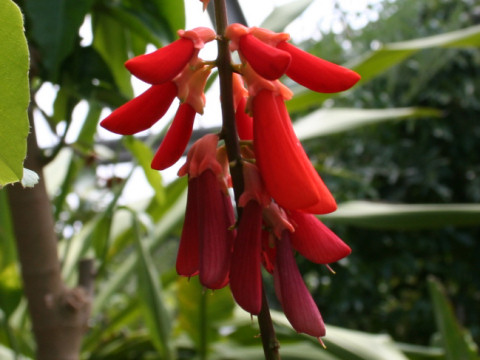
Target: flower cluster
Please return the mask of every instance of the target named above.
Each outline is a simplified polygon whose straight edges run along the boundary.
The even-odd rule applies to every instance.
[[[241,150],[244,190],[237,204],[239,217],[237,221],[228,189],[233,185],[229,171],[229,160],[219,134],[209,134],[197,141],[188,152],[186,162],[179,172],[180,176],[188,175],[188,193],[185,219],[181,236],[176,265],[178,274],[188,277],[198,275],[203,286],[210,289],[218,289],[229,285],[234,298],[241,307],[253,315],[259,314],[262,306],[262,267],[273,276],[276,294],[287,317],[295,330],[317,337],[325,336],[325,329],[321,315],[304,282],[294,259],[294,250],[319,265],[338,261],[350,253],[350,248],[318,219],[314,214],[325,214],[336,210],[336,202],[308,158],[295,134],[284,102],[293,95],[278,79],[284,75],[314,91],[328,93],[350,89],[359,79],[359,75],[348,69],[316,57],[290,44],[288,34],[276,33],[260,28],[248,28],[239,24],[231,24],[223,36],[229,40],[230,50],[238,53],[241,62],[233,65],[233,90],[237,132],[242,144]],[[192,30],[179,32],[180,39],[150,54],[140,56],[127,61],[126,67],[135,76],[152,85],[149,90],[119,108],[100,123],[103,127],[120,134],[133,134],[148,128],[165,114],[176,96],[181,102],[173,121],[152,162],[152,168],[162,170],[174,164],[184,153],[191,134],[195,113],[202,114],[205,104],[204,87],[214,63],[204,61],[197,56],[206,42],[216,39],[217,35],[208,28],[197,28]]]

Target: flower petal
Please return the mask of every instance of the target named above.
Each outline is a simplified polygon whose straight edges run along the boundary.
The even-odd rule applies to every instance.
[[[223,197],[226,197],[221,188],[219,180],[212,170],[208,169],[198,176],[198,184],[199,188],[198,197],[198,225],[200,229],[200,257],[199,270],[200,282],[206,287],[210,289],[219,289],[225,286],[228,282],[232,245],[231,231],[229,227],[234,224],[229,224],[230,212],[227,206],[232,206],[230,201],[227,203]]]
[[[299,271],[293,255],[288,231],[284,231],[281,239],[277,241],[277,250],[276,263],[274,271],[275,284],[285,315],[294,329],[298,332],[317,337],[321,337],[325,335],[325,328],[323,320],[319,310],[307,288]]]
[[[336,202],[311,163],[295,134],[288,114],[281,96],[274,96],[272,92],[262,89],[253,100],[254,136],[254,144],[257,163],[268,191],[278,204],[286,209],[295,210],[308,209],[315,213],[328,213],[336,210]]]
[[[131,100],[115,110],[100,123],[101,126],[112,132],[123,135],[131,135],[147,129],[151,127],[156,122],[167,112],[177,93],[177,86],[172,82],[167,82],[160,85],[154,85],[140,95]]]
[[[158,170],[163,170],[171,166],[181,158],[187,146],[192,133],[193,125],[195,117],[195,111],[188,103],[182,103],[179,107],[174,119],[154,157],[151,166],[152,168]]]
[[[236,109],[235,116],[236,123],[238,135],[241,140],[253,140],[253,120],[246,112],[246,108],[247,98],[243,96],[240,100]]]
[[[176,262],[176,270],[179,275],[190,277],[198,274],[199,268],[199,231],[198,208],[198,193],[199,191],[198,178],[190,178],[188,184],[187,204],[185,216]]]
[[[289,66],[291,59],[289,53],[266,44],[250,34],[247,34],[239,38],[239,49],[241,53],[256,72],[260,75],[268,80],[273,80],[277,79],[283,75]]]
[[[293,248],[310,261],[321,264],[326,264],[335,262],[347,256],[351,253],[350,247],[344,243],[341,239],[326,226],[314,215],[295,211],[291,211],[289,217],[295,224],[295,231],[290,235]]]
[[[150,84],[160,84],[173,79],[184,68],[195,53],[193,40],[181,38],[149,54],[142,55],[132,58],[125,63],[125,67],[136,77]]]
[[[314,91],[324,93],[331,93],[340,92],[349,89],[360,80],[360,75],[349,69],[317,57],[304,51],[285,41],[278,43],[277,48],[288,52],[292,57],[291,63],[286,72],[287,76],[298,83]]]
[[[237,236],[234,242],[234,248],[231,262],[230,273],[230,286],[232,294],[236,302],[246,311],[256,316],[260,312],[262,301],[261,251],[262,210],[257,201],[252,200],[247,203],[243,210],[241,218],[239,223]]]

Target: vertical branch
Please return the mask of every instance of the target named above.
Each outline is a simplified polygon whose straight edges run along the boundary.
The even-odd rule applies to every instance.
[[[224,140],[230,162],[230,169],[235,196],[238,205],[238,199],[243,192],[244,186],[241,155],[235,120],[235,112],[233,98],[231,57],[230,54],[228,40],[224,38],[225,29],[228,25],[226,4],[224,0],[215,0],[215,15],[216,31],[219,36],[218,43],[218,53],[217,64],[219,73],[220,83],[221,103],[223,123],[222,130],[222,136]],[[267,300],[264,291],[262,293],[262,307],[258,319],[262,339],[262,343],[266,360],[276,360],[280,359],[278,351],[279,347],[272,321]]]
[[[61,278],[60,263],[57,252],[57,239],[54,229],[54,220],[51,206],[43,178],[41,152],[36,142],[34,129],[32,121],[32,131],[28,139],[28,151],[25,165],[40,175],[40,181],[33,189],[23,189],[19,183],[8,187],[8,196],[21,270],[25,295],[27,300],[37,347],[37,360],[67,359],[72,360],[78,359],[82,338],[85,331],[90,309],[90,298],[88,292],[82,287],[71,289],[66,288]],[[28,117],[32,120],[32,109],[30,108]],[[83,276],[81,282],[91,283]]]

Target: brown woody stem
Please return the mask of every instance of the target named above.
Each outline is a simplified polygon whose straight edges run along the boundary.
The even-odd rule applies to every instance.
[[[233,99],[232,74],[232,66],[228,40],[223,35],[228,24],[226,4],[225,0],[215,0],[215,11],[216,31],[219,36],[218,43],[218,50],[217,65],[219,73],[222,115],[223,122],[221,135],[225,142],[227,153],[230,163],[230,169],[235,197],[238,205],[238,200],[244,189],[242,161],[235,120],[235,111]],[[280,358],[278,351],[279,347],[272,321],[266,296],[262,291],[262,307],[258,319],[264,352],[266,360],[279,360]],[[241,217],[241,211],[237,212]]]

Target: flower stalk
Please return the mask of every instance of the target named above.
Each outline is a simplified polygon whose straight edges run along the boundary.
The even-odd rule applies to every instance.
[[[240,196],[244,190],[244,185],[241,152],[236,127],[232,77],[233,73],[231,65],[231,58],[228,40],[223,37],[228,24],[226,4],[225,0],[214,0],[215,9],[216,29],[217,34],[221,34],[217,42],[218,46],[218,51],[217,64],[220,82],[220,90],[222,118],[223,119],[221,135],[225,142],[225,145],[230,163],[230,170],[236,202],[238,203]],[[263,348],[266,360],[280,360],[279,345],[273,325],[267,300],[264,289],[262,287],[262,305],[258,318]],[[241,216],[241,212],[237,213]]]

